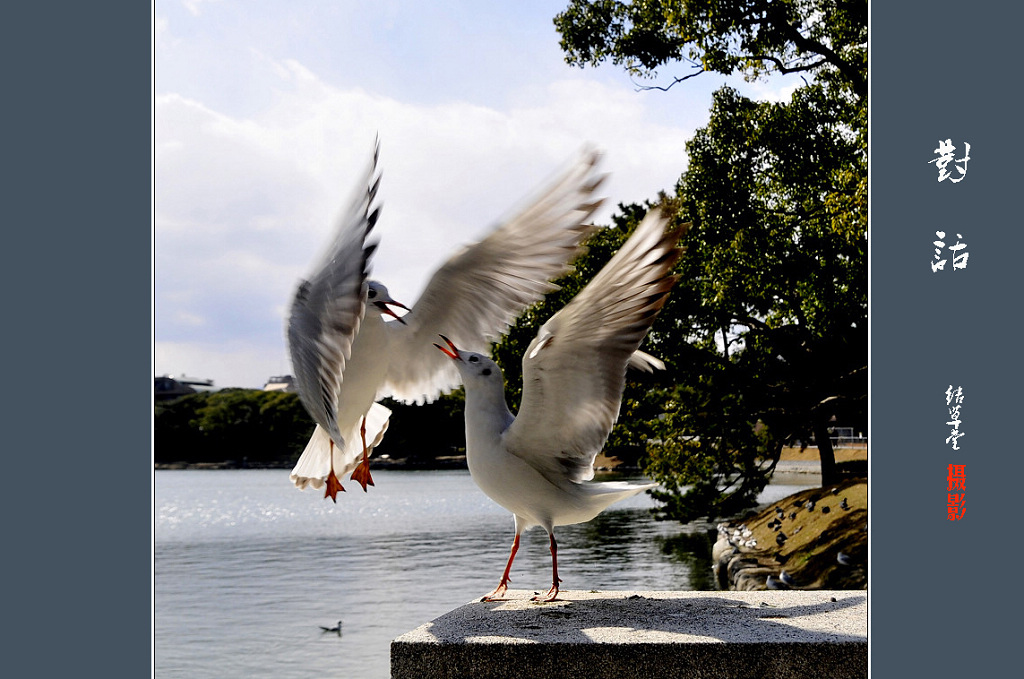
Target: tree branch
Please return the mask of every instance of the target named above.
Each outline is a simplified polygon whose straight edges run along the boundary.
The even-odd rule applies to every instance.
[[[635,91],[647,91],[654,90],[667,91],[676,84],[697,76],[705,72],[704,68],[700,66],[696,66],[700,70],[685,76],[674,78],[673,82],[665,86],[649,85],[640,85],[631,79],[635,87]]]
[[[803,35],[798,29],[783,18],[773,12],[771,22],[776,26],[783,36],[787,38],[800,50],[817,54],[823,56],[825,61],[837,67],[841,73],[850,84],[855,94],[860,98],[867,94],[867,85],[866,81],[855,67],[843,59],[829,47],[817,41]]]
[[[825,63],[829,61],[824,57],[815,62],[797,67],[789,67],[779,58],[769,55],[746,55],[740,58],[744,59],[766,61],[774,63],[777,70],[782,74],[786,74],[813,70]]]

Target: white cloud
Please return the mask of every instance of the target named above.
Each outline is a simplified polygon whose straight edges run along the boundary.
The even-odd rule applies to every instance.
[[[514,96],[507,111],[484,107],[463,99],[428,105],[409,104],[357,88],[341,89],[324,82],[300,63],[257,55],[252,64],[273,87],[272,103],[250,118],[231,117],[175,93],[156,97],[156,371],[213,377],[220,386],[260,387],[268,375],[289,371],[282,321],[297,280],[305,274],[332,232],[332,221],[345,204],[369,158],[375,134],[381,137],[383,214],[377,230],[382,243],[374,262],[374,275],[386,283],[398,300],[413,301],[430,275],[456,247],[480,236],[588,143],[607,152],[603,168],[613,174],[605,188],[610,202],[602,214],[606,219],[617,202],[640,202],[672,187],[685,163],[684,143],[693,130],[655,124],[647,118],[643,100],[633,90],[580,79],[563,79]]]
[[[162,38],[167,35],[167,31],[169,23],[167,17],[163,16],[156,16],[154,19],[154,34],[158,43]]]
[[[192,16],[200,16],[202,5],[212,2],[217,2],[220,0],[182,0],[182,4]]]
[[[760,80],[745,84],[745,94],[751,98],[757,100],[773,102],[788,102],[796,90],[806,84],[798,75],[790,75],[784,78],[776,78],[767,82]]]
[[[242,341],[214,343],[190,342],[157,342],[155,349],[156,374],[184,375],[206,379],[213,379],[215,388],[238,386],[261,388],[270,375],[288,374],[291,370],[286,358],[274,350],[252,345]]]

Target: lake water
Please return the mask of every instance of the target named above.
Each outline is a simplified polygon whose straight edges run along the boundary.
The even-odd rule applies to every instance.
[[[156,677],[388,678],[390,640],[494,589],[504,567],[513,534],[512,516],[485,497],[465,471],[374,471],[375,487],[365,494],[352,482],[334,505],[315,490],[299,491],[289,483],[287,470],[155,471],[154,644]],[[559,571],[564,589],[649,590],[712,589],[706,527],[654,521],[649,511],[655,502],[643,494],[614,506],[587,524],[555,528],[559,546]],[[525,533],[512,573],[512,588],[545,591],[551,582],[547,535],[539,528]],[[770,503],[816,482],[806,475],[768,486],[760,500]],[[343,635],[323,633],[318,626],[332,626],[343,620]]]

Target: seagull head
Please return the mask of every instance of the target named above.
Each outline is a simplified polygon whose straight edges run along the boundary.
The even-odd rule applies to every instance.
[[[464,381],[474,377],[486,380],[493,380],[502,381],[502,375],[500,369],[495,362],[488,357],[478,353],[459,350],[453,342],[443,335],[439,335],[447,345],[446,347],[436,343],[433,345],[452,359],[462,375]]]
[[[406,322],[389,307],[394,306],[408,311],[409,307],[393,299],[384,285],[376,281],[367,281],[367,296],[366,300],[368,309],[373,308],[377,309],[380,314],[392,316],[404,324]]]

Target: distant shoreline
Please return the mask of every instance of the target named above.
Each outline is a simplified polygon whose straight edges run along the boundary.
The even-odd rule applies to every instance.
[[[421,460],[409,459],[371,459],[371,470],[422,471],[468,470],[465,456],[447,456],[441,458]],[[295,463],[245,463],[231,460],[222,462],[174,463],[155,463],[154,470],[229,470],[252,469],[291,469]],[[602,467],[595,469],[600,473],[621,473],[629,475],[642,473],[639,467],[619,463],[614,468]]]
[[[419,460],[411,458],[398,459],[382,458],[371,458],[371,469],[419,470],[435,470],[468,469],[465,456],[459,455]],[[203,462],[189,463],[183,462],[157,463],[153,466],[157,470],[220,470],[229,469],[233,470],[242,469],[290,469],[295,465],[294,461],[277,463],[269,462],[262,462],[252,463],[245,461],[227,460],[220,462]]]
[[[371,466],[375,469],[416,470],[439,470],[468,469],[465,455],[451,455],[432,458],[371,458]],[[204,470],[243,469],[291,469],[295,462],[248,462],[244,460],[226,460],[219,462],[188,462],[155,463],[154,470]],[[805,449],[785,448],[781,456],[780,465],[776,468],[776,473],[820,473],[820,464],[816,447],[811,446]],[[835,449],[837,465],[849,471],[858,470],[866,475],[867,446],[850,446]],[[615,463],[619,461],[599,458],[598,471],[611,471],[632,473],[640,471],[638,467]]]

